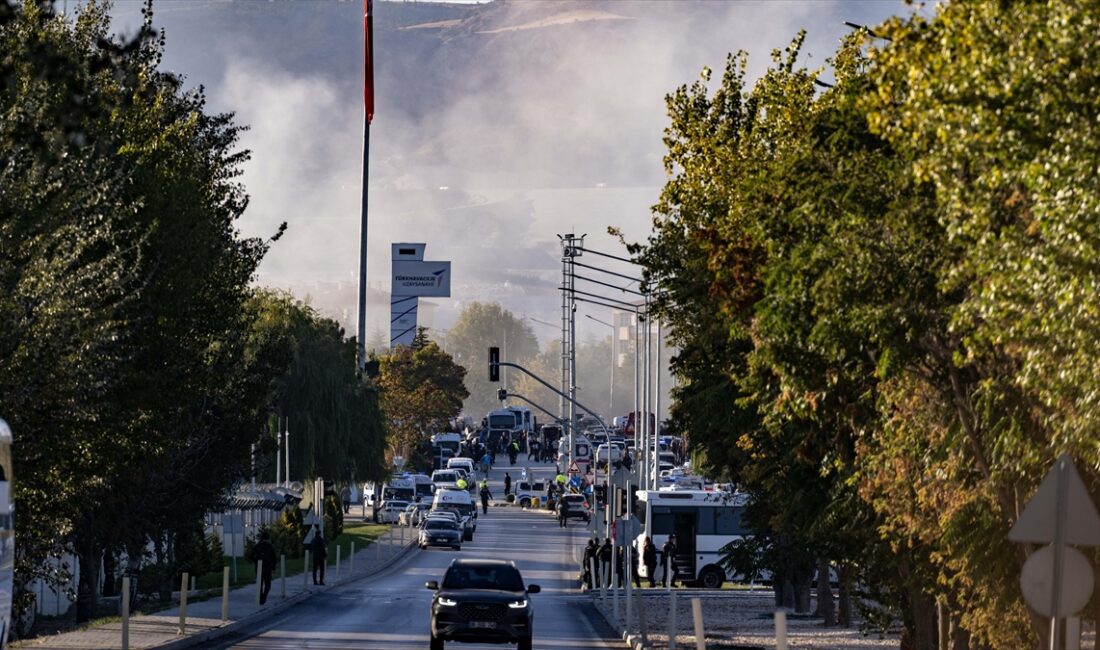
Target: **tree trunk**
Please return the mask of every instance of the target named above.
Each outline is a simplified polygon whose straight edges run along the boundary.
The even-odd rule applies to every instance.
[[[838,566],[839,592],[839,625],[845,628],[849,628],[852,623],[851,579],[851,572],[850,567],[847,563],[843,563]]]
[[[818,560],[817,581],[817,606],[818,614],[824,619],[822,624],[826,627],[833,627],[837,625],[836,612],[834,605],[829,576],[829,561],[823,558]]]
[[[114,552],[106,552],[103,557],[103,586],[101,594],[105,597],[111,597],[116,595],[115,590],[115,578],[117,563]]]
[[[102,552],[96,544],[94,532],[94,523],[91,517],[85,516],[75,535],[75,549],[79,565],[79,572],[76,607],[76,623],[82,623],[91,620],[94,615],[98,598],[99,575]]]
[[[794,582],[795,600],[795,614],[809,614],[811,610],[811,602],[813,574],[812,569],[808,571],[799,570],[796,574],[798,579]]]
[[[154,548],[158,581],[158,597],[161,602],[169,602],[171,598],[172,584],[173,580],[169,570],[169,560],[166,553],[165,544],[165,539],[163,534],[159,533],[154,537]]]
[[[936,650],[935,602],[916,588],[910,588],[909,595],[910,624],[904,627],[901,642],[901,650]]]
[[[949,624],[950,650],[970,650],[970,637],[968,632],[959,625],[956,618],[949,616]]]
[[[795,590],[793,582],[788,578],[784,578],[782,582],[781,590],[782,588],[780,607],[791,609],[795,609]]]

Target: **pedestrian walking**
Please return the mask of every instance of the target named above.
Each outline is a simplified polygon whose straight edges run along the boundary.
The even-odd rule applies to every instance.
[[[492,465],[492,457],[489,453],[485,453],[481,459],[482,471],[487,477]]]
[[[316,585],[324,585],[327,553],[327,543],[318,524],[314,524],[313,536],[309,544],[309,548],[312,556],[312,571],[313,583]]]
[[[489,501],[492,497],[488,484],[488,481],[483,479],[480,485],[480,496],[483,508],[483,514],[487,514],[487,510]]]
[[[506,498],[510,493],[512,480],[509,473],[507,471],[504,477],[504,493]]]
[[[272,573],[276,560],[275,550],[270,541],[270,532],[263,529],[260,533],[260,539],[252,549],[250,557],[254,564],[262,562],[258,570],[260,578],[260,596],[259,601],[261,605],[265,603],[271,588],[272,580]]]
[[[509,458],[510,464],[514,466],[519,452],[519,447],[517,443],[513,441],[507,448],[507,453]]]
[[[676,538],[675,534],[670,534],[661,551],[662,577],[662,584],[667,584],[670,586],[675,586],[676,578],[676,561],[675,557],[677,550]]]
[[[567,524],[569,513],[569,502],[563,498],[558,501],[558,510],[559,526],[563,528],[567,526]]]
[[[611,538],[607,537],[599,549],[599,560],[601,575],[605,576],[607,582],[607,586],[612,586],[611,562],[613,550]]]
[[[656,586],[655,578],[657,562],[656,549],[650,537],[647,536],[645,539],[642,552],[642,558],[648,577],[651,588]]]
[[[538,441],[532,441],[528,448],[528,461],[537,460],[539,457],[540,449],[540,445]]]
[[[600,548],[597,539],[593,537],[589,539],[584,551],[582,573],[584,583],[588,589],[594,589],[600,584],[598,567]],[[595,566],[595,575],[592,570]]]
[[[640,568],[643,562],[642,554],[636,542],[632,543],[631,564],[631,576],[635,589],[641,589],[641,581]]]

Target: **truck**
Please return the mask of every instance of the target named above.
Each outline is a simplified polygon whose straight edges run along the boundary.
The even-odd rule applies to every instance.
[[[508,408],[491,411],[486,417],[488,437],[487,445],[499,445],[501,441],[510,442],[515,434],[522,429],[522,415],[518,419],[516,412]]]

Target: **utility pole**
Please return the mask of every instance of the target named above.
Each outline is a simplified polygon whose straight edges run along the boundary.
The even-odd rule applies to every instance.
[[[568,413],[563,399],[559,401],[563,419],[567,417],[567,450],[565,460],[568,468],[573,462],[576,416],[575,402],[576,398],[576,325],[575,272],[574,259],[582,254],[579,248],[583,247],[584,235],[577,237],[570,233],[565,235],[558,235],[562,245],[562,356],[562,392],[568,395]]]

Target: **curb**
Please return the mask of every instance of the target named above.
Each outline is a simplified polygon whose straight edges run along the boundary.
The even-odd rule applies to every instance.
[[[651,643],[644,646],[640,634],[629,633],[623,625],[613,619],[612,615],[601,606],[598,595],[593,595],[590,602],[595,609],[614,630],[618,636],[634,650],[652,650],[655,646]]]
[[[283,612],[317,595],[330,591],[328,589],[300,593],[272,606],[227,623],[219,627],[207,630],[159,645],[149,646],[161,650],[178,650],[202,644],[247,628],[258,622],[265,620]],[[392,567],[394,562],[403,558],[414,548],[416,544],[409,544],[389,562],[376,569],[362,575],[346,578],[332,584],[334,588],[372,577]]]

